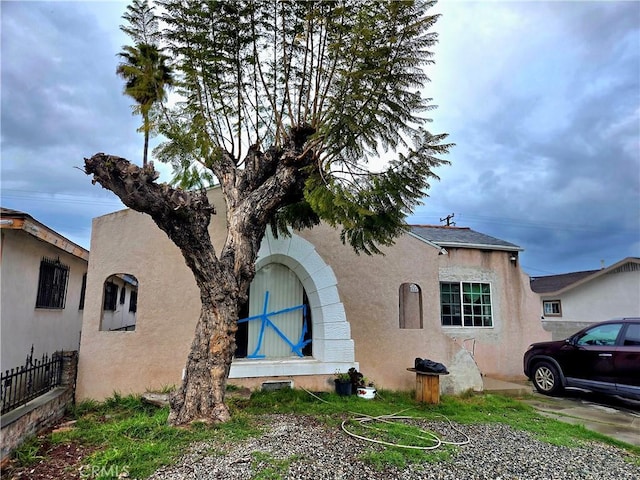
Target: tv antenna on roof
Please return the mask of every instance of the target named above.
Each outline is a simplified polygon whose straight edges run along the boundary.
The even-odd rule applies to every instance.
[[[457,223],[450,221],[454,218],[455,214],[456,213],[453,213],[443,218],[440,218],[441,223],[442,222],[446,221],[446,226],[455,226],[456,224]]]

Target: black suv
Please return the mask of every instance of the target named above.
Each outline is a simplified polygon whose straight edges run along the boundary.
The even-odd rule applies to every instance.
[[[541,394],[552,395],[559,393],[566,387],[575,387],[611,395],[616,395],[640,400],[640,318],[622,318],[594,324],[582,330],[565,340],[534,343],[525,352],[523,361],[525,375],[532,380],[535,387]]]

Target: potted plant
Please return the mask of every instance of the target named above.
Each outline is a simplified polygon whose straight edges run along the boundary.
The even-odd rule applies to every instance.
[[[371,399],[375,398],[376,393],[376,389],[373,382],[365,377],[363,377],[360,382],[356,389],[356,393],[358,397],[366,399]]]
[[[343,373],[339,371],[336,371],[334,380],[335,386],[335,390],[338,395],[347,396],[352,394],[352,386],[351,377],[349,373]]]

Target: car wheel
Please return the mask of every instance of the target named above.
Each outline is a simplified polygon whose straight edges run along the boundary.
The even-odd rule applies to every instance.
[[[552,364],[548,362],[541,362],[536,364],[533,371],[533,383],[538,392],[547,395],[553,395],[560,392],[562,389],[561,379],[557,368]]]

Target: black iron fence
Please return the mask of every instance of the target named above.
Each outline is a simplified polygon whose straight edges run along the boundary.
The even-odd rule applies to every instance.
[[[24,365],[6,371],[0,375],[1,414],[3,414],[25,404],[61,384],[63,360],[62,352],[57,352],[51,356],[44,354],[41,359],[33,359],[33,345]]]

